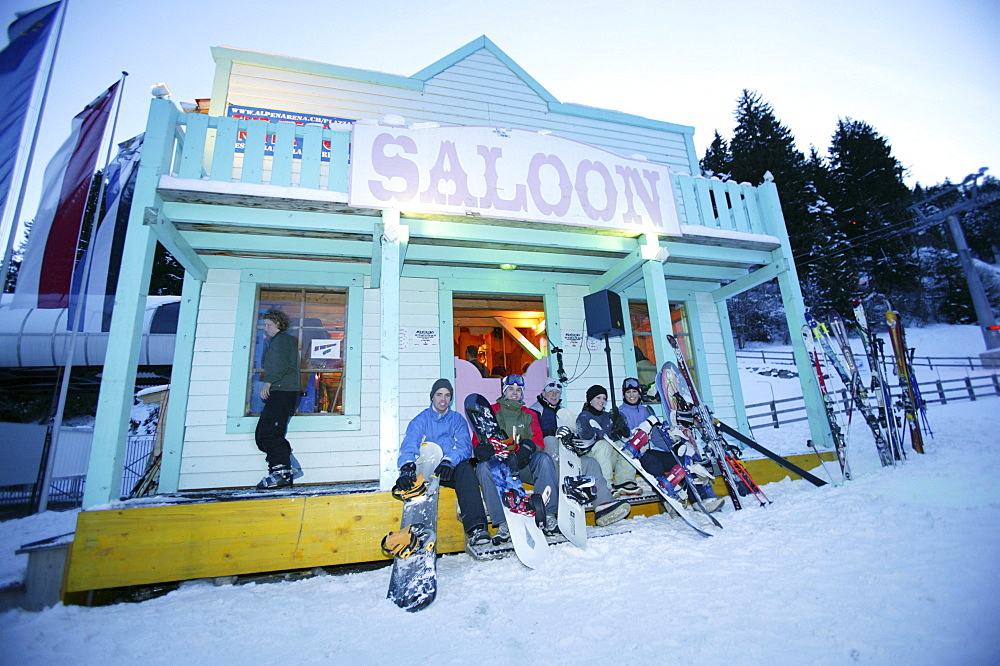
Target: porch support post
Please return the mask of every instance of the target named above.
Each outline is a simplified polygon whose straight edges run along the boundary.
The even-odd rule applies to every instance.
[[[130,414],[134,399],[134,388],[145,307],[156,243],[156,237],[151,226],[144,225],[145,207],[156,205],[156,187],[160,174],[167,172],[172,158],[174,117],[177,112],[172,102],[155,98],[151,103],[143,150],[143,159],[138,172],[123,251],[127,260],[122,262],[109,335],[83,502],[83,509],[119,500]]]
[[[168,405],[165,422],[158,490],[162,493],[178,492],[191,377],[198,312],[204,282],[185,272],[178,320]]]
[[[776,275],[785,312],[795,361],[802,389],[809,421],[810,433],[813,443],[829,449],[833,449],[833,438],[825,413],[825,408],[812,364],[807,354],[801,333],[802,328],[805,324],[803,298],[799,281],[792,257],[792,253],[776,187],[771,176],[767,174],[764,182],[758,188],[758,195],[762,213],[773,227],[780,230],[781,247],[772,253],[773,259],[771,264],[779,267],[784,266],[787,270],[779,270]]]
[[[400,370],[399,332],[400,324],[400,237],[384,233],[378,239],[381,244],[381,256],[379,286],[380,310],[379,399],[380,483],[380,487],[386,491],[392,486],[398,474],[396,465],[400,443],[399,410]],[[383,210],[382,215],[383,227],[399,229],[400,223],[398,210]]]

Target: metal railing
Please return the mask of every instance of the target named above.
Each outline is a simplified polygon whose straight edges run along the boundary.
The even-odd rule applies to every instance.
[[[968,400],[1000,396],[1000,374],[973,376],[944,380],[934,380],[918,383],[921,395],[926,404],[946,404],[951,401]],[[779,428],[779,426],[807,420],[805,402],[802,396],[745,405],[750,427],[768,427]],[[846,413],[853,405],[847,389],[840,389],[836,394],[834,411],[838,414]],[[877,404],[874,394],[869,390],[871,406],[877,409]],[[900,397],[899,393],[891,393],[894,404]]]
[[[995,366],[984,365],[983,360],[978,357],[941,357],[915,356],[911,364],[915,367],[926,367],[932,369],[936,368],[957,367],[976,370],[981,369],[994,369]],[[794,359],[793,352],[782,350],[744,350],[736,350],[736,357],[740,359],[754,360],[758,359],[765,363],[775,363],[785,365],[794,365]],[[891,366],[895,366],[895,358],[891,355],[886,355],[886,362]]]
[[[125,457],[121,488],[121,497],[126,497],[142,477],[146,467],[146,463],[153,446],[154,435],[129,436]],[[85,484],[85,476],[56,477],[51,480],[49,500],[50,504],[76,506],[82,502]],[[0,509],[13,511],[28,508],[31,503],[36,484],[23,484],[14,486],[0,487]]]

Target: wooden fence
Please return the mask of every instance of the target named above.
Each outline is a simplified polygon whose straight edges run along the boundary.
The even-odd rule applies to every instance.
[[[994,374],[943,380],[940,379],[917,383],[925,404],[944,404],[959,400],[975,400],[983,398],[1000,396],[1000,376]],[[749,424],[753,428],[770,426],[775,428],[797,422],[807,420],[804,397],[795,397],[746,405]],[[835,413],[845,413],[853,406],[847,389],[842,389],[836,392]],[[875,396],[869,391],[872,407],[877,408]],[[899,393],[892,392],[893,403],[900,399]]]

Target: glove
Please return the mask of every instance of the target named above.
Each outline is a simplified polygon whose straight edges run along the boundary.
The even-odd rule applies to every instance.
[[[531,456],[537,449],[537,447],[532,440],[523,439],[520,443],[519,447],[514,454],[519,469],[527,469]]]
[[[560,440],[563,445],[568,446],[572,442],[573,436],[573,432],[569,427],[565,426],[561,426],[555,431],[555,436]]]
[[[630,434],[630,430],[625,419],[617,409],[613,411],[612,418],[612,438],[614,439],[627,440]]]
[[[394,489],[404,492],[412,489],[416,482],[416,468],[415,463],[409,462],[400,467],[400,474],[396,482]]]
[[[436,468],[434,473],[439,479],[440,484],[445,485],[449,484],[452,481],[454,473],[454,465],[449,460],[442,460],[440,464]]]

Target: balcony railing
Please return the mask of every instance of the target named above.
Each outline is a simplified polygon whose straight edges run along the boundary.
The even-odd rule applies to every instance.
[[[169,175],[181,179],[308,189],[347,194],[351,133],[349,124],[328,129],[318,125],[299,125],[289,122],[267,122],[257,119],[223,117],[183,113],[171,106],[173,134]],[[681,224],[703,227],[714,232],[738,232],[749,234],[784,235],[761,204],[761,190],[751,185],[679,174],[674,176]],[[316,196],[325,200],[329,195]]]

